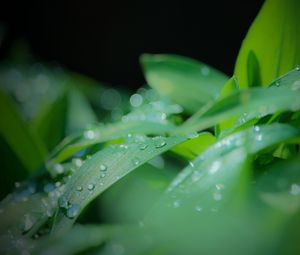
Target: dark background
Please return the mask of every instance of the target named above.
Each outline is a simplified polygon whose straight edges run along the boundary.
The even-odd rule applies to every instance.
[[[217,68],[230,75],[241,43],[251,23],[261,7],[263,0],[231,1],[211,1],[141,0],[134,1],[130,0],[93,0],[53,1],[49,0],[27,1],[18,1],[13,0],[0,4],[0,22],[6,26],[6,37],[0,49],[0,58],[5,58],[12,43],[19,38],[24,38],[30,46],[34,56],[40,60],[49,62],[56,61],[63,66],[116,86],[126,86],[133,89],[142,85],[144,81],[138,61],[139,55],[143,53],[173,53],[188,56],[202,61]]]

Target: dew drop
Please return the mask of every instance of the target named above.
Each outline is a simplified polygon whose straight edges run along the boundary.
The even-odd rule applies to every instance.
[[[96,136],[95,132],[92,130],[86,130],[84,133],[84,137],[87,139],[94,139]]]
[[[296,81],[292,84],[291,90],[294,91],[299,90],[300,88],[300,80]]]
[[[210,169],[209,168],[209,173],[212,174],[216,173],[219,169],[221,165],[220,161],[214,161]]]
[[[161,148],[165,146],[167,144],[165,140],[161,137],[154,137],[153,139],[155,144],[155,148]]]
[[[140,164],[140,162],[139,158],[136,157],[132,159],[132,163],[136,166]]]
[[[77,186],[76,189],[77,191],[81,192],[83,190],[82,186]]]
[[[87,188],[89,191],[93,191],[95,187],[95,185],[93,184],[89,184]]]
[[[300,71],[300,66],[297,66],[295,69],[296,71]]]
[[[255,132],[259,132],[260,131],[260,127],[258,126],[254,126],[253,129]]]
[[[216,188],[217,190],[221,190],[225,188],[224,184],[223,184],[219,183],[221,184],[216,184]]]
[[[297,184],[293,184],[291,185],[290,194],[295,196],[297,195],[300,195],[300,186]]]
[[[66,216],[70,219],[76,218],[75,217],[79,214],[80,210],[80,206],[78,204],[74,204],[72,205],[68,208],[66,212]]]
[[[258,141],[262,141],[262,134],[258,134],[260,135],[257,135],[255,139]]]
[[[128,145],[122,144],[119,146],[121,149],[126,149],[124,150],[128,149]]]
[[[193,139],[198,137],[200,135],[196,132],[195,132],[188,134],[187,138],[189,139]]]
[[[216,191],[213,195],[213,199],[216,201],[218,201],[222,200],[222,194],[221,194],[217,192]]]
[[[49,193],[53,191],[55,189],[55,185],[52,183],[47,183],[43,188],[43,189],[45,193]]]
[[[138,107],[142,105],[143,101],[143,97],[139,94],[135,93],[137,94],[133,94],[130,98],[130,104],[134,107]]]
[[[75,166],[77,167],[81,167],[83,163],[83,161],[79,158],[74,158],[72,161]]]
[[[275,84],[278,88],[280,86],[280,82],[278,81],[276,81]]]
[[[65,198],[67,197],[61,197],[58,201],[59,207],[63,209],[68,209],[69,207],[69,203],[67,199]]]
[[[53,167],[54,172],[57,174],[63,174],[64,173],[64,169],[63,165],[59,164],[55,164]]]
[[[179,208],[181,204],[179,200],[175,200],[173,203],[173,208]]]
[[[104,171],[102,174],[101,172],[100,178],[104,178],[106,175],[106,173]]]
[[[100,171],[107,171],[107,166],[105,164],[101,164],[99,168],[100,168]]]
[[[140,150],[145,150],[148,146],[148,144],[140,144],[139,147]]]
[[[193,169],[194,167],[194,163],[190,161],[189,164]]]
[[[22,232],[25,233],[29,231],[33,226],[35,222],[35,221],[32,217],[31,215],[27,214],[24,215],[24,220],[22,228]]]
[[[210,74],[210,68],[204,65],[201,69],[201,71],[202,75],[206,76]]]
[[[200,212],[204,209],[200,206],[198,204],[195,208],[195,210],[198,212]]]

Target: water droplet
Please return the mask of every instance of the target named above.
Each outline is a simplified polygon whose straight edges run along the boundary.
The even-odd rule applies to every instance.
[[[66,197],[60,197],[58,201],[59,207],[63,209],[68,209],[69,207],[69,203]]]
[[[195,208],[195,210],[198,212],[200,212],[204,209],[200,206],[198,204]]]
[[[225,188],[224,184],[223,184],[219,183],[221,184],[216,184],[216,188],[217,190],[221,190]]]
[[[197,182],[200,178],[202,178],[203,175],[204,174],[198,171],[195,171],[192,175],[192,180],[193,182]]]
[[[33,226],[35,222],[35,219],[29,214],[25,214],[24,216],[24,220],[22,228],[22,232],[25,233],[29,231]]]
[[[105,164],[101,164],[99,168],[100,168],[100,171],[107,171],[107,166]]]
[[[254,138],[258,141],[262,141],[262,136],[263,138],[262,134],[259,134]]]
[[[81,167],[83,163],[83,161],[79,158],[74,158],[72,161],[75,166],[77,167]]]
[[[179,200],[175,200],[173,203],[173,208],[179,208],[181,204]]]
[[[201,71],[202,75],[206,76],[210,74],[210,68],[207,66],[203,65],[201,69]]]
[[[83,190],[82,186],[77,186],[76,189],[77,191],[81,192]]]
[[[194,167],[194,163],[190,161],[189,164],[193,169]]]
[[[140,164],[140,162],[139,158],[136,157],[132,159],[132,163],[136,166]]]
[[[122,144],[119,146],[121,149],[126,149],[124,150],[128,149],[128,145]]]
[[[153,139],[155,146],[155,148],[161,148],[165,146],[167,144],[163,137],[154,137]]]
[[[187,138],[189,139],[193,139],[198,137],[200,135],[196,132],[195,132],[188,134]]]
[[[297,66],[295,69],[296,71],[300,71],[300,66]]]
[[[295,91],[300,89],[300,80],[296,81],[292,84],[291,90]]]
[[[299,195],[300,195],[300,186],[297,184],[292,184],[291,186],[290,193],[292,195],[296,195],[294,196]]]
[[[106,175],[106,173],[104,171],[102,174],[101,172],[100,178],[104,178]]]
[[[54,172],[57,174],[63,174],[64,173],[64,169],[63,165],[59,164],[55,164],[53,167]]]
[[[94,139],[96,137],[96,133],[92,130],[86,130],[84,133],[84,137],[87,139]]]
[[[55,187],[57,187],[57,188],[61,186],[61,181],[60,183],[59,181],[55,183]]]
[[[259,132],[260,131],[260,127],[258,126],[254,126],[253,129],[255,132]]]
[[[130,98],[130,104],[134,107],[138,107],[142,105],[143,101],[143,97],[139,94],[133,94]]]
[[[148,144],[140,144],[139,147],[140,150],[145,150],[148,146]]]
[[[278,81],[276,81],[275,84],[278,88],[280,86],[280,82]]]
[[[216,173],[219,169],[221,165],[220,161],[214,161],[210,169],[209,168],[209,173],[212,174]]]
[[[69,208],[68,208],[66,212],[66,216],[71,219],[75,218],[79,213],[80,211],[80,205],[76,204],[71,205]]]
[[[45,193],[47,193],[51,192],[55,189],[55,185],[52,183],[47,183],[44,187],[43,189]]]
[[[95,187],[95,185],[93,184],[89,184],[87,188],[89,191],[93,191]]]
[[[20,188],[21,187],[21,183],[19,182],[15,182],[15,188]]]
[[[215,201],[219,201],[222,200],[222,194],[218,192],[214,192],[216,193],[213,193],[213,198]]]

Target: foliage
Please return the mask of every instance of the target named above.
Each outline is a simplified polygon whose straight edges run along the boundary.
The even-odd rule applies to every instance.
[[[1,254],[226,254],[300,254],[298,243],[300,224],[300,109],[299,24],[297,15],[300,10],[299,0],[267,0],[248,33],[238,56],[233,77],[229,78],[217,70],[195,60],[175,55],[142,55],[141,64],[148,84],[130,96],[127,91],[117,91],[86,77],[56,67],[28,61],[2,63],[0,70],[0,110],[1,114],[0,145],[2,156],[0,247]]]

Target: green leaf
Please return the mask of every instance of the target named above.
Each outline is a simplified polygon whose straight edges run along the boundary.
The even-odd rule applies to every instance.
[[[91,124],[96,123],[97,119],[97,118],[91,107],[89,103],[85,97],[79,90],[75,89],[70,89],[69,93],[68,94],[68,107],[67,120],[66,133],[69,134],[82,130],[88,125]]]
[[[239,90],[239,86],[238,85],[235,77],[234,76],[230,79],[229,79],[227,83],[226,83],[221,91],[220,95],[219,100],[225,98],[230,95],[237,92]],[[216,135],[218,136],[221,132],[225,130],[233,127],[237,120],[237,118],[236,117],[232,117],[220,123],[216,126]]]
[[[38,137],[31,133],[19,114],[8,96],[4,92],[0,90],[0,113],[1,117],[0,128],[0,133],[3,138],[20,160],[28,172],[32,172],[36,170],[42,163],[44,159],[46,154],[46,150],[41,142]]]
[[[267,86],[272,81],[300,64],[300,27],[299,18],[300,2],[297,0],[267,0],[250,28],[239,53],[234,72],[241,88],[246,88],[255,85]],[[259,70],[261,84],[253,84],[260,81],[256,77]]]
[[[66,235],[62,236],[52,236],[45,239],[40,242],[34,250],[34,254],[42,255],[57,254],[71,255],[80,253],[85,251],[99,246],[109,239],[112,235],[119,228],[111,226],[89,225],[75,225]]]
[[[89,129],[78,135],[73,135],[68,137],[56,148],[52,154],[51,158],[50,163],[58,163],[63,161],[67,159],[74,154],[91,146],[97,144],[120,138],[125,135],[129,133],[158,134],[164,134],[174,129],[176,127],[171,124],[164,124],[153,122],[143,121],[134,122],[109,124],[92,128]]]
[[[152,158],[166,151],[185,140],[183,137],[174,137],[166,138],[160,137],[152,138],[137,136],[121,146],[117,145],[111,146],[102,150],[95,154],[88,160],[77,170],[66,185],[65,192],[59,201],[60,208],[57,215],[56,220],[54,224],[53,231],[55,233],[63,232],[70,227],[84,207],[95,198],[114,183],[132,171]],[[136,139],[140,140],[137,143]]]
[[[175,177],[176,172],[168,169],[168,167],[164,167],[164,169],[160,169],[155,167],[150,164],[146,163],[135,170],[123,178],[103,193],[100,199],[101,217],[105,222],[132,223],[141,220],[148,212],[160,197],[162,192],[166,189],[171,180]]]
[[[128,114],[122,117],[122,121],[105,125],[92,126],[84,131],[67,137],[52,153],[50,159],[54,162],[61,162],[74,154],[93,145],[120,138],[130,133],[149,134],[156,135],[160,134],[162,135],[174,129],[175,125],[171,124],[167,119],[168,116],[178,112],[178,107],[173,107],[177,105],[170,105],[166,104],[162,101],[157,101],[143,106]]]
[[[63,93],[53,102],[46,104],[34,119],[31,124],[32,131],[40,136],[50,151],[52,149],[61,141],[65,134],[65,129],[67,113],[67,93]]]
[[[261,200],[262,200],[268,205],[289,215],[294,214],[300,211],[300,171],[299,173],[300,160],[299,155],[298,157],[292,158],[278,162],[272,165],[265,170],[265,174],[260,176],[260,177],[257,181],[256,189]]]
[[[298,111],[300,108],[300,71],[296,69],[272,83],[270,88],[253,88],[246,90],[242,90],[232,94],[218,101],[208,108],[208,110],[200,114],[197,113],[188,120],[173,133],[186,133],[193,132],[205,129],[237,116],[238,120],[235,126],[236,128],[250,120],[259,118],[281,111]]]
[[[184,57],[172,55],[152,55],[146,54],[141,57],[141,61],[148,84],[159,92],[162,96],[167,97],[179,104],[189,113],[193,113],[207,103],[215,99],[218,95],[222,87],[226,82],[228,78],[224,74],[195,60]]]
[[[196,137],[178,145],[171,149],[171,153],[172,152],[188,160],[192,160],[193,159],[201,153],[216,141],[216,139],[212,134],[207,132],[202,132],[204,133],[197,134]]]
[[[283,142],[289,142],[293,139],[300,136],[300,130],[288,125],[275,123],[275,124],[263,126],[255,126],[229,136],[220,140],[210,147],[181,172],[170,185],[161,204],[170,205],[172,210],[182,207],[183,209],[190,208],[197,212],[205,211],[211,213],[211,210],[217,210],[232,202],[245,205],[246,199],[245,195],[250,183],[250,175],[248,163],[246,159],[250,156],[255,154],[265,149]],[[235,208],[231,204],[231,209]]]

